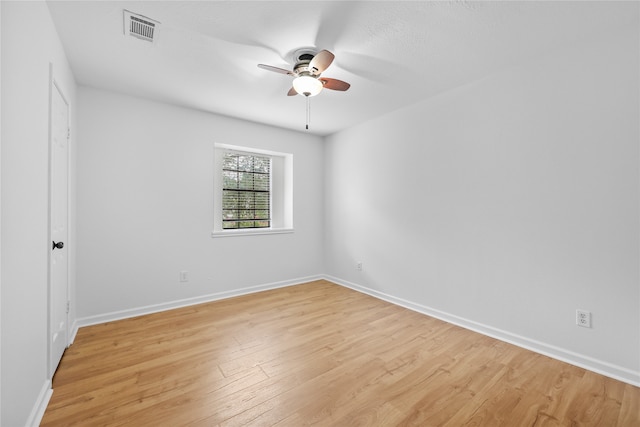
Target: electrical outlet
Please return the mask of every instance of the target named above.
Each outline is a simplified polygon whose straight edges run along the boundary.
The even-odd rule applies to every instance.
[[[582,327],[591,328],[591,313],[587,311],[578,309],[576,311],[576,323],[577,325]]]
[[[189,280],[188,275],[188,271],[184,270],[179,272],[179,278],[180,282],[188,282]]]
[[[357,262],[356,264],[356,268],[358,271],[362,271],[363,270],[363,266],[362,262]]]

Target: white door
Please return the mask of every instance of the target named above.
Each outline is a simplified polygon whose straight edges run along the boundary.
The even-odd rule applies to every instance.
[[[50,328],[50,376],[52,377],[68,344],[68,232],[67,228],[68,220],[68,174],[69,106],[57,85],[53,81],[51,95],[50,185],[50,229],[51,237],[49,247],[51,251],[50,262],[50,298],[49,302]]]

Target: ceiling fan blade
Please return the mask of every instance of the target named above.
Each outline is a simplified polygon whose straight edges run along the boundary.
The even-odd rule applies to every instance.
[[[298,94],[294,88],[293,87],[288,91],[287,95],[290,96],[294,96]]]
[[[324,88],[329,89],[340,91],[345,91],[349,89],[350,88],[350,84],[346,82],[337,79],[327,78],[320,78],[319,80],[323,83],[324,87]]]
[[[293,75],[293,72],[288,70],[268,65],[262,64],[258,64],[258,67],[262,69],[288,75]]]
[[[321,73],[328,68],[333,61],[335,56],[327,50],[323,50],[316,54],[311,60],[309,64],[309,68],[313,74],[317,75]]]

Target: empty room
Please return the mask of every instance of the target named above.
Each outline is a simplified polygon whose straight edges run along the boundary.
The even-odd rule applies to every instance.
[[[4,1],[0,1],[0,262],[0,426],[46,426],[640,426],[640,2],[630,1]]]

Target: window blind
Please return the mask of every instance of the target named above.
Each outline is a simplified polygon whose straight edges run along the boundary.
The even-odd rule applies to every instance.
[[[265,156],[228,152],[223,155],[223,196],[222,201],[223,229],[264,228],[270,227],[270,220],[271,157]]]

